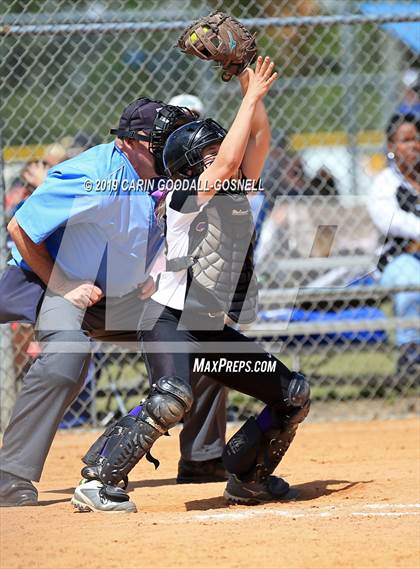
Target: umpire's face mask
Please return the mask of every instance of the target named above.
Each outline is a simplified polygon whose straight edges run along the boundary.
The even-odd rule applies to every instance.
[[[158,151],[156,150],[152,151],[149,145],[149,151],[152,156],[153,156],[154,160],[155,168],[156,172],[159,176],[163,176],[166,177],[165,168],[164,169],[163,158],[163,153],[162,151]]]

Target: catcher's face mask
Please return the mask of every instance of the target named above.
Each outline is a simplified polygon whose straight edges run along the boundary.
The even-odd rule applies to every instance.
[[[220,147],[220,143],[215,143],[210,145],[203,148],[201,154],[202,152],[203,163],[204,169],[205,169],[211,165],[214,161],[216,157]]]

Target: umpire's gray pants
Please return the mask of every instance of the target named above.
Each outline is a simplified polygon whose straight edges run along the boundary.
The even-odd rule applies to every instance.
[[[42,353],[31,366],[25,377],[8,426],[4,434],[3,446],[0,452],[0,469],[32,481],[39,481],[51,445],[59,424],[67,408],[77,396],[83,386],[90,360],[91,338],[112,342],[137,342],[136,330],[140,318],[142,303],[135,293],[119,299],[105,299],[85,312],[61,297],[46,293],[39,314],[36,330],[37,338],[42,344]],[[186,417],[180,439],[181,455],[184,459],[203,461],[221,456],[224,447],[226,418],[225,388],[203,375],[193,387],[195,398],[193,408]],[[105,304],[107,321],[105,326]]]

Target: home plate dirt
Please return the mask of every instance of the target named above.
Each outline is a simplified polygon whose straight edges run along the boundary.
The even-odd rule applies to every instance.
[[[142,461],[132,473],[131,494],[139,509],[139,514],[111,515],[76,512],[70,504],[71,494],[80,477],[80,458],[97,434],[90,432],[62,433],[56,438],[40,484],[40,506],[34,508],[0,509],[1,534],[0,569],[32,568],[47,569],[125,569],[244,568],[324,569],[335,568],[420,569],[420,420],[409,419],[389,422],[304,424],[278,472],[299,490],[300,498],[292,503],[273,503],[262,506],[228,506],[222,497],[224,484],[175,485],[178,455],[178,431],[173,431],[171,437],[162,437],[153,449],[162,464],[156,472],[148,462]]]

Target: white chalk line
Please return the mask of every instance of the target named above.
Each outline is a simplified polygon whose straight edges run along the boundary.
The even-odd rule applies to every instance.
[[[420,504],[360,504],[360,511],[349,511],[348,507],[345,509],[339,506],[326,506],[318,508],[294,508],[286,510],[270,508],[266,509],[250,509],[231,512],[215,512],[204,514],[194,514],[189,517],[188,521],[197,521],[201,522],[214,521],[226,522],[233,521],[243,521],[258,518],[286,518],[290,519],[307,518],[312,518],[323,519],[352,516],[357,517],[389,517],[420,516]],[[371,511],[373,510],[386,510],[397,509],[401,511]],[[362,511],[369,508],[370,511]]]
[[[375,509],[400,508],[419,508],[420,510],[420,504],[414,503],[416,504],[395,504],[379,503],[375,503],[373,504],[367,504],[363,507]]]
[[[401,512],[352,512],[351,514],[352,516],[371,517],[388,517],[413,516],[420,515],[420,512],[410,511],[405,511]]]

